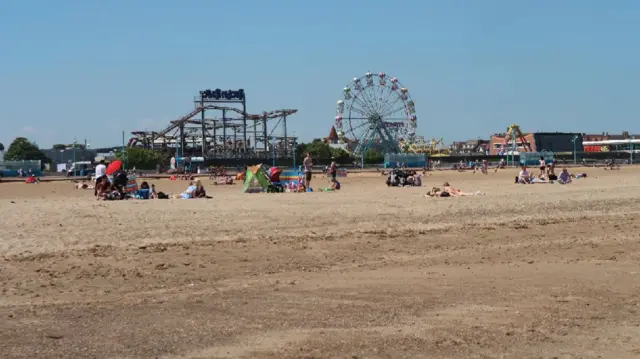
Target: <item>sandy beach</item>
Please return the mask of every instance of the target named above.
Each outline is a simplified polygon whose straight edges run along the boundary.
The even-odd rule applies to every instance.
[[[387,188],[381,174],[370,173],[344,178],[342,192],[293,194],[242,194],[241,185],[215,186],[204,179],[210,200],[95,201],[92,190],[77,190],[71,182],[0,184],[0,358],[491,358],[640,358],[640,168],[623,167],[619,172],[592,168],[571,170],[590,175],[569,185],[549,184],[513,185],[517,170],[509,169],[487,175],[442,171],[426,176],[423,188]],[[487,193],[476,197],[425,199],[425,191],[446,181],[465,191]],[[184,181],[154,180],[158,190],[175,194],[187,187]],[[316,176],[313,187],[326,186],[326,179]]]

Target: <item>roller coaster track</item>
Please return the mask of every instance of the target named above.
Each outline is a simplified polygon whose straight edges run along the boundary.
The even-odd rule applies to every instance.
[[[245,115],[243,111],[237,108],[211,105],[208,105],[203,107],[198,107],[186,115],[174,121],[171,121],[169,125],[161,131],[155,134],[155,139],[161,138],[165,136],[170,132],[176,129],[185,124],[193,117],[205,110],[222,110],[235,112],[241,115]],[[135,145],[138,139],[135,137],[130,139],[128,145],[131,146]],[[247,115],[247,117],[251,115]]]

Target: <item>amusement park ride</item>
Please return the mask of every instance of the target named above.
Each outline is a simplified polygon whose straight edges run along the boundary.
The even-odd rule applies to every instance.
[[[521,131],[519,125],[515,124],[511,124],[507,129],[504,139],[503,149],[509,151],[513,154],[519,152],[519,148],[522,148],[524,152],[532,152],[532,148],[530,144],[526,139],[524,135]],[[519,147],[516,140],[520,140],[521,144]],[[511,147],[511,150],[508,148]]]
[[[354,78],[343,90],[342,99],[338,100],[334,125],[340,142],[356,157],[360,157],[371,148],[383,153],[429,154],[431,156],[443,156],[449,154],[449,150],[444,146],[442,137],[438,140],[432,139],[428,142],[421,136],[416,136],[417,122],[415,103],[411,98],[407,88],[401,85],[397,78],[389,76],[382,72],[376,74],[368,72],[363,76]]]
[[[176,148],[177,154],[184,156],[201,156],[205,158],[270,158],[274,155],[279,158],[291,158],[297,142],[296,137],[289,137],[287,131],[287,117],[296,113],[296,109],[277,110],[260,114],[247,114],[246,109],[246,98],[244,89],[224,91],[217,89],[200,91],[199,95],[194,98],[195,109],[175,121],[170,121],[168,126],[159,131],[133,131],[128,146],[139,146],[151,149]],[[220,116],[210,116],[214,110]]]
[[[407,152],[416,141],[417,119],[414,102],[411,98],[407,88],[402,86],[397,78],[388,76],[383,72],[376,74],[368,72],[363,76],[354,78],[343,90],[342,99],[338,100],[334,127],[341,142],[345,144],[353,143],[352,154],[357,157],[361,156],[372,147],[383,153],[394,153]]]

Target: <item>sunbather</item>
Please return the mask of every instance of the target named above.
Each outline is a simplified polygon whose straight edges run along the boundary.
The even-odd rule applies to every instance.
[[[470,196],[481,195],[484,193],[478,192],[480,191],[473,193],[462,192],[462,191],[451,186],[448,182],[444,182],[443,187],[443,191],[449,193],[450,197],[466,196]]]
[[[450,197],[450,195],[448,192],[444,191],[437,187],[432,187],[432,189],[425,194],[425,197]]]

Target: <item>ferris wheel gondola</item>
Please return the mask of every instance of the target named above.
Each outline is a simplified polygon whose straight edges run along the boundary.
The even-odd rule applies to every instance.
[[[368,72],[363,76],[354,78],[343,90],[343,98],[337,101],[336,108],[335,127],[339,138],[344,142],[351,140],[357,143],[352,152],[356,155],[361,155],[373,146],[387,153],[405,152],[408,147],[415,142],[417,123],[415,103],[410,97],[408,89],[400,84],[397,78],[388,76],[384,73],[375,73]],[[400,143],[404,144],[402,149]]]

